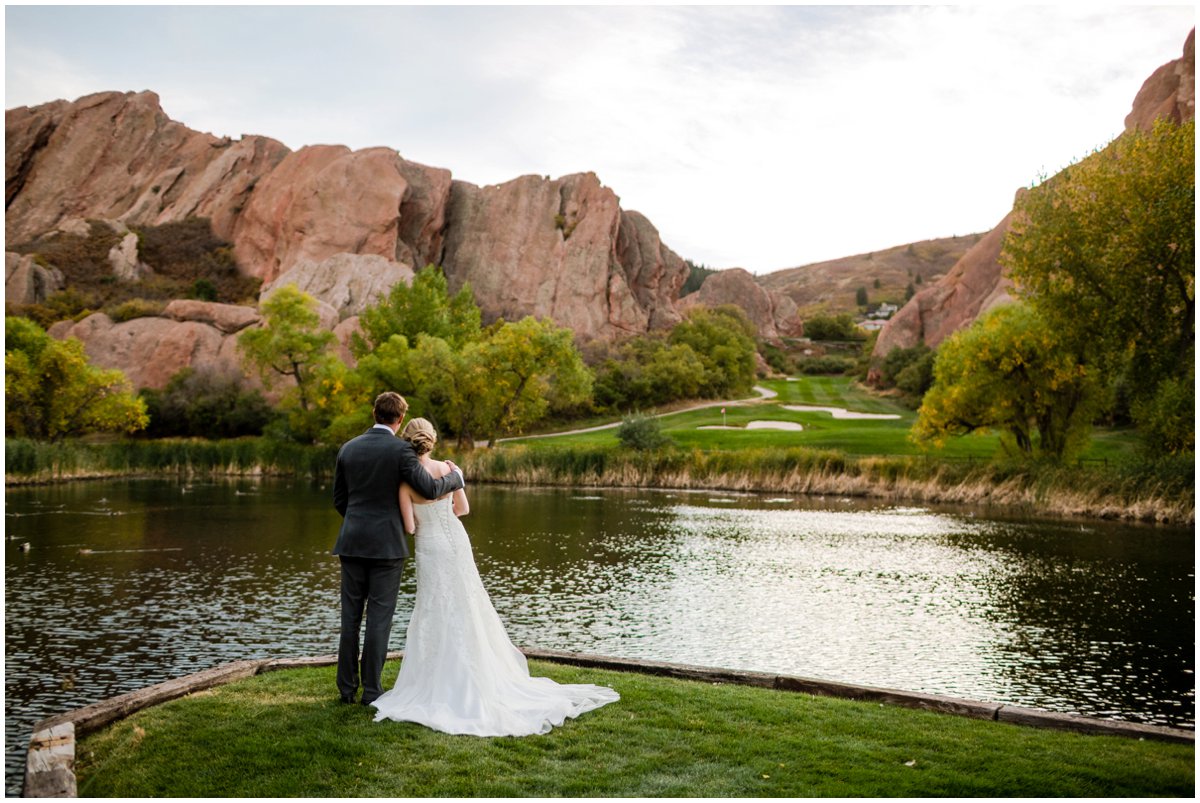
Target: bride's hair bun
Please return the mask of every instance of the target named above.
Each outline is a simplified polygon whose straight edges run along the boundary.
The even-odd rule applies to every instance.
[[[437,441],[437,434],[431,422],[423,418],[414,418],[405,426],[402,436],[411,443],[417,455],[422,455],[431,452],[434,445]]]

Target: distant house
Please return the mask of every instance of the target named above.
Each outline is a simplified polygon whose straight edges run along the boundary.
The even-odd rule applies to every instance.
[[[861,330],[868,332],[878,331],[886,325],[886,321],[878,319],[870,319],[859,322],[857,325]]]
[[[879,305],[879,307],[868,315],[869,318],[884,320],[889,319],[893,314],[899,310],[899,306],[891,303],[884,302]]]

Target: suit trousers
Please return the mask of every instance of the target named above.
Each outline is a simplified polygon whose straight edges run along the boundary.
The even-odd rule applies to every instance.
[[[381,675],[387,652],[394,613],[396,606],[404,559],[373,559],[341,556],[341,622],[337,674],[337,684],[343,701],[352,702],[361,683],[363,691],[361,702],[367,705],[383,693]],[[359,658],[359,637],[365,611],[365,636]]]

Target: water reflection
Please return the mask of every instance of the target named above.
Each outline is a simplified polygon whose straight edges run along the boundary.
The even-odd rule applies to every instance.
[[[737,494],[474,487],[469,527],[482,576],[516,643],[529,646],[804,675],[1162,724],[1193,725],[1194,548],[1191,531],[1108,524],[987,520],[962,512]],[[337,565],[328,552],[339,523],[327,489],[302,483],[237,481],[180,485],[169,481],[122,481],[12,489],[6,492],[6,770],[8,792],[17,792],[29,725],[44,716],[242,657],[321,655],[336,650]],[[391,646],[400,650],[414,589],[414,573],[407,569]]]

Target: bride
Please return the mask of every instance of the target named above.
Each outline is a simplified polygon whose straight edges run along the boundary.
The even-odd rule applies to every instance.
[[[457,517],[468,514],[469,504],[463,488],[429,503],[406,484],[400,488],[401,513],[406,531],[415,534],[417,595],[407,631],[405,651],[396,684],[370,704],[378,709],[374,719],[416,722],[442,732],[483,736],[517,736],[546,733],[569,718],[618,700],[618,693],[606,687],[583,684],[559,684],[547,678],[530,676],[525,656],[511,643],[479,577],[466,531]],[[436,479],[450,472],[448,464],[432,459],[431,451],[438,438],[430,421],[417,417],[404,428],[403,437],[410,441],[423,467]]]

